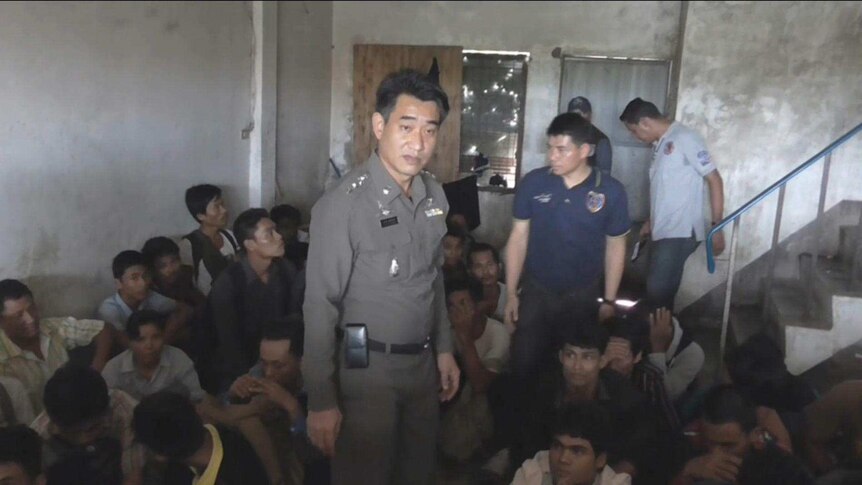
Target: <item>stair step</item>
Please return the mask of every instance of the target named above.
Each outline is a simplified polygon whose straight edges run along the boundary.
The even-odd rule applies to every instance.
[[[806,296],[804,288],[800,282],[793,280],[777,280],[770,290],[768,314],[770,319],[780,328],[791,326],[827,330],[831,327],[831,320],[824,318],[821,306],[814,300],[810,314],[805,316],[805,304]]]

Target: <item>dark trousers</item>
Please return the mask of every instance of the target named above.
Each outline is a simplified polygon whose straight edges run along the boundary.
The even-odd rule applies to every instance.
[[[663,307],[673,310],[675,297],[680,285],[686,260],[697,247],[699,243],[693,236],[688,238],[672,238],[662,239],[651,242],[649,267],[647,279],[647,298],[650,304],[657,309]]]

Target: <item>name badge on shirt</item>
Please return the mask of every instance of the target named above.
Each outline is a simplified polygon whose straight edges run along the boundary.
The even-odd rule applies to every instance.
[[[380,220],[381,227],[384,228],[399,224],[398,223],[398,219],[397,216],[393,216],[385,219]]]
[[[586,202],[586,206],[591,213],[595,213],[599,211],[604,207],[605,203],[605,194],[589,191]]]
[[[438,207],[433,207],[433,198],[428,198],[426,202],[426,208],[425,213],[428,218],[436,216],[444,215],[444,211]]]

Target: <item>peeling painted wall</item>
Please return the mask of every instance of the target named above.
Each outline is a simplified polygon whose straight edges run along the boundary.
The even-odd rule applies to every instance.
[[[0,276],[26,279],[38,296],[44,315],[72,314],[83,317],[92,315],[98,302],[114,290],[109,261],[122,249],[139,248],[148,236],[186,233],[194,223],[184,207],[184,188],[205,181],[223,185],[234,215],[248,198],[248,148],[239,131],[248,123],[251,109],[252,29],[249,4],[243,2],[205,3],[183,2],[63,2],[4,2],[0,4],[0,205],[4,208],[0,224]]]
[[[293,204],[301,210],[307,219],[312,205],[323,192],[329,157],[330,103],[331,95],[333,2],[278,2],[278,117],[277,162],[278,198],[280,202]]]
[[[726,214],[728,214],[862,120],[862,2],[763,2],[735,1],[731,2],[691,2],[685,35],[677,119],[703,132],[725,181]],[[816,166],[788,186],[781,231],[782,237],[791,234],[815,217],[823,165]],[[844,199],[862,199],[862,140],[834,154],[826,209]],[[777,194],[742,219],[738,265],[744,265],[770,248],[777,198]],[[724,280],[727,270],[727,255],[723,255],[715,275],[706,273],[703,245],[689,261],[677,305],[685,306]]]
[[[330,148],[334,161],[343,169],[347,167],[352,135],[352,46],[357,43],[432,45],[459,45],[469,49],[522,51],[531,53],[527,84],[522,175],[544,164],[545,128],[557,113],[561,63],[550,55],[554,47],[562,47],[564,53],[664,58],[670,59],[674,54],[680,2],[654,2],[334,2],[332,94]],[[505,240],[511,219],[511,195],[487,194],[481,198],[483,226],[478,229],[480,237],[493,241]],[[495,227],[489,227],[495,221],[502,221]]]

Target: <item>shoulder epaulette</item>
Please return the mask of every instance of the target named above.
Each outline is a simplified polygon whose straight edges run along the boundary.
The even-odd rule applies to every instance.
[[[364,173],[358,176],[357,176],[355,180],[348,185],[346,190],[348,194],[352,193],[353,191],[362,186],[367,179],[369,175],[366,173]]]

